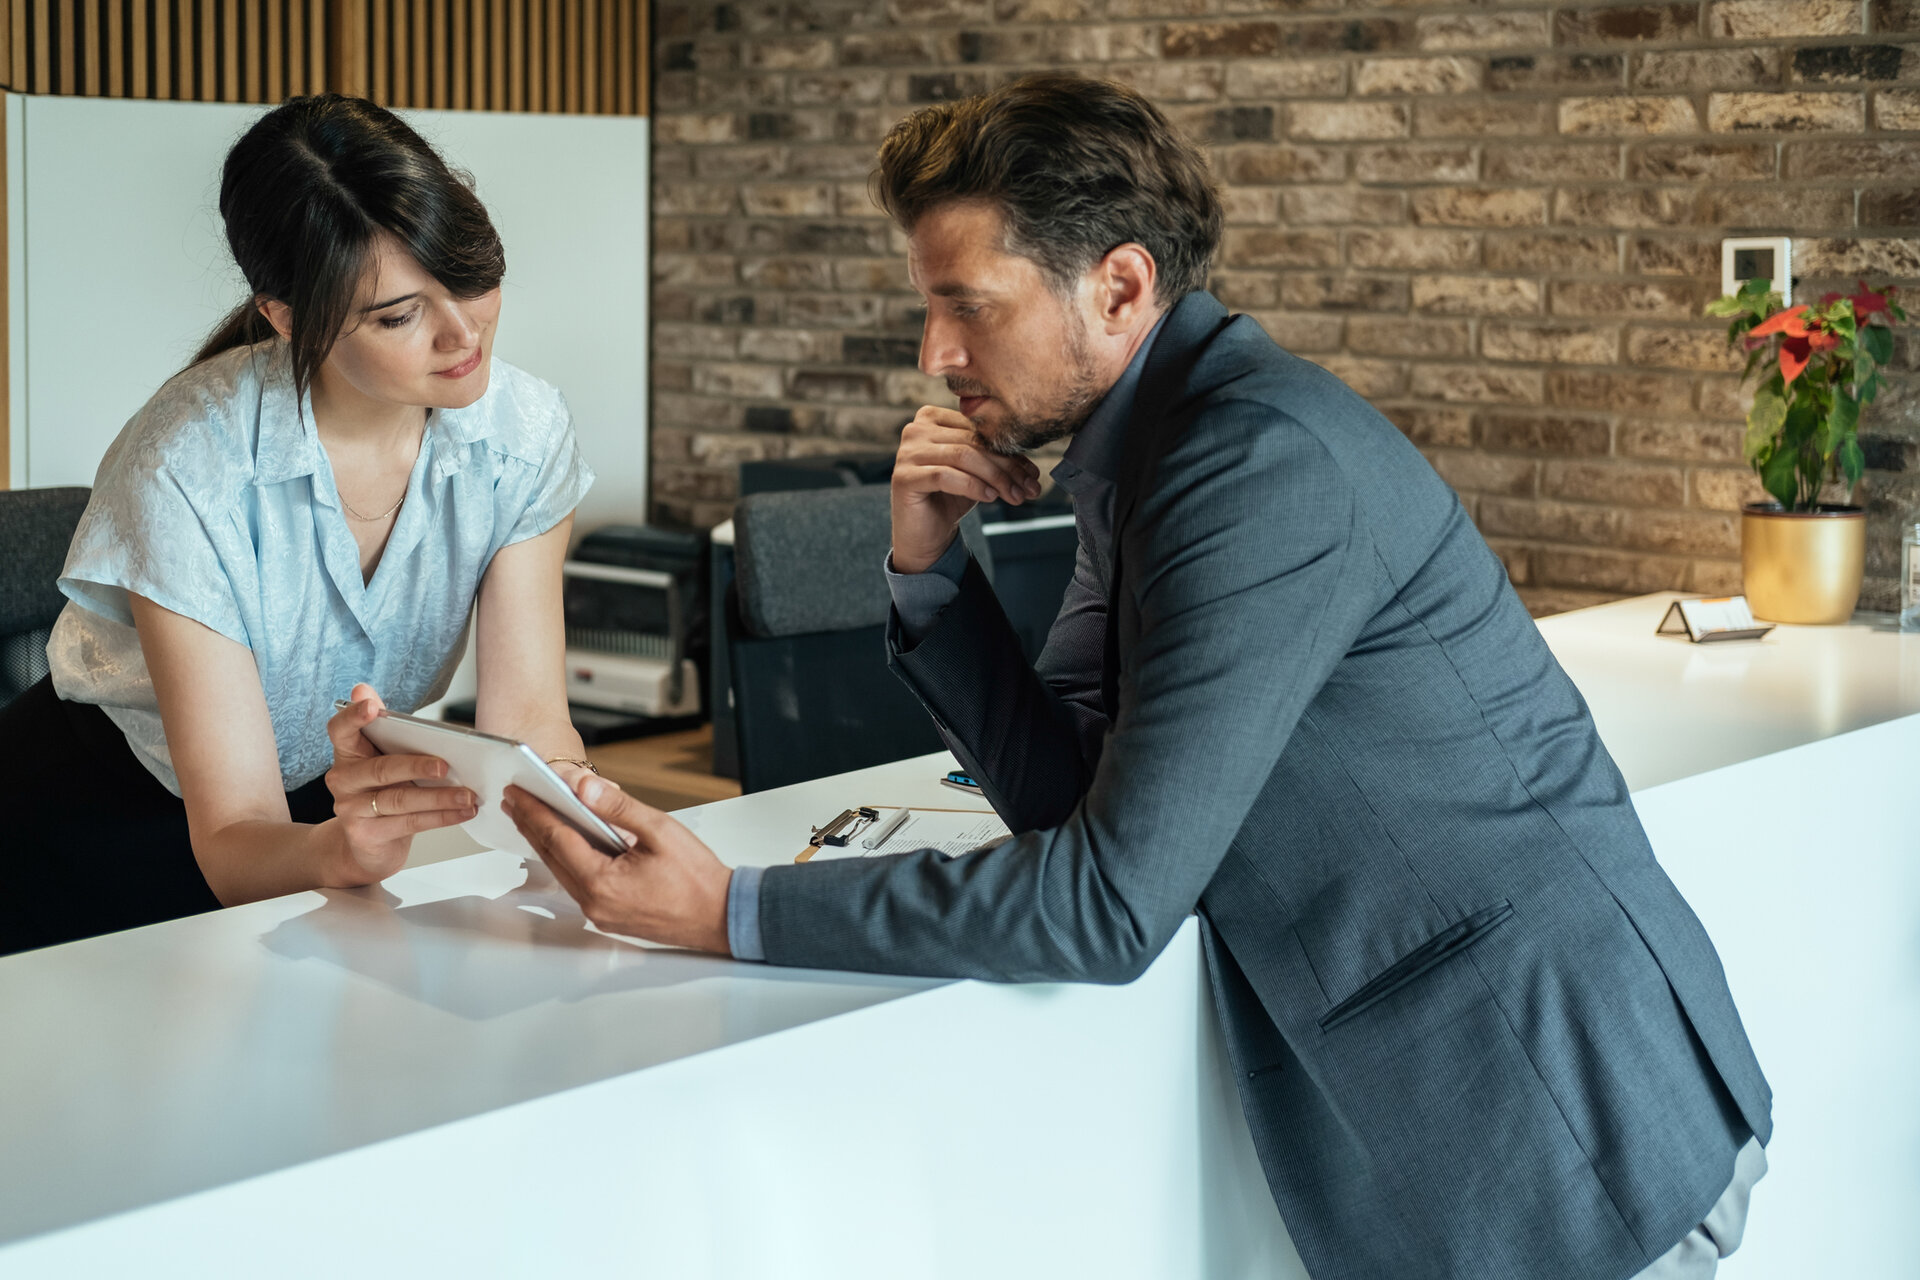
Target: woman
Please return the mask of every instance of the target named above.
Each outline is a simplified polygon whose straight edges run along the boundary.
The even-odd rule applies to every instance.
[[[586,766],[564,702],[561,572],[574,508],[591,483],[562,397],[550,386],[491,357],[505,260],[499,239],[476,195],[406,123],[365,100],[330,95],[295,99],[263,116],[231,149],[223,170],[219,210],[251,296],[128,424],[106,455],[59,584],[70,599],[49,643],[50,677],[0,713],[0,781],[10,830],[0,871],[0,954],[305,889],[371,884],[403,866],[413,834],[472,818],[477,799],[465,789],[411,785],[445,773],[432,757],[380,756],[359,731],[384,704],[408,711],[441,697],[461,656],[477,600],[478,726],[526,741],[572,780]]]

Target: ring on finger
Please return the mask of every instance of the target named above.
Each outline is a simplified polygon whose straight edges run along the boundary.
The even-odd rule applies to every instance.
[[[370,796],[369,800],[371,817],[378,818],[382,816],[377,804],[377,796]]]

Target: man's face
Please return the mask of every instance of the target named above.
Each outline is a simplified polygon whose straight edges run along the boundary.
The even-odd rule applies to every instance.
[[[919,219],[909,237],[909,278],[928,306],[918,367],[926,374],[942,377],[960,401],[959,409],[994,451],[1019,454],[1077,431],[1109,386],[1101,383],[1090,349],[1083,297],[1060,298],[1034,261],[1006,251],[1000,211],[981,201],[965,201],[940,206]]]

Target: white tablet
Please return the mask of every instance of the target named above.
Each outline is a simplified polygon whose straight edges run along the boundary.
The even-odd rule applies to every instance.
[[[565,783],[529,746],[515,740],[484,733],[468,727],[384,710],[361,731],[384,754],[423,754],[445,760],[450,768],[446,779],[414,784],[422,786],[464,786],[480,797],[477,816],[460,825],[478,842],[486,847],[533,856],[535,852],[500,807],[505,788],[513,784],[546,803],[593,845],[614,856],[628,848],[621,836],[582,802]],[[335,703],[339,710],[351,704]]]

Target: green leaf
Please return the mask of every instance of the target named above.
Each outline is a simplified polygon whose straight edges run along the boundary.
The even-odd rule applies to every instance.
[[[1867,352],[1878,364],[1885,364],[1891,361],[1893,349],[1893,335],[1889,328],[1879,325],[1868,325],[1863,328],[1861,341]]]
[[[1796,397],[1789,406],[1782,426],[1781,437],[1784,446],[1791,451],[1797,450],[1811,440],[1822,425],[1825,416],[1806,397]]]
[[[1854,440],[1858,424],[1859,404],[1843,391],[1834,395],[1826,420],[1826,429],[1819,449],[1823,459],[1830,459],[1846,444]]]
[[[1747,418],[1747,428],[1743,448],[1744,459],[1751,465],[1758,466],[1767,448],[1776,442],[1787,414],[1787,402],[1771,387],[1763,386],[1756,393]]]
[[[1795,508],[1797,495],[1796,450],[1777,449],[1760,469],[1762,483],[1767,492],[1789,510]]]
[[[1842,445],[1839,454],[1839,463],[1851,497],[1853,488],[1858,484],[1864,469],[1864,454],[1857,438],[1849,437]]]

